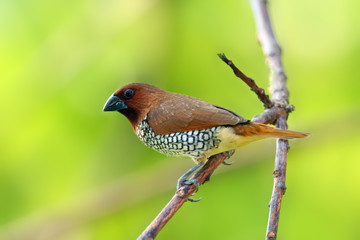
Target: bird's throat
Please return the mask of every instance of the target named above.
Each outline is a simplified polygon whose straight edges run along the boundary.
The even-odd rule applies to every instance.
[[[138,112],[131,108],[126,108],[128,109],[123,109],[118,111],[125,116],[130,122],[131,123],[134,130],[136,133],[136,129],[139,124],[140,123],[142,119],[141,116],[139,116]]]

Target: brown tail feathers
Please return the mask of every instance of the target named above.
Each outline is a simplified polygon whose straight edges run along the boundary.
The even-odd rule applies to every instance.
[[[279,129],[268,125],[257,123],[251,122],[248,124],[241,124],[234,126],[235,133],[239,135],[248,136],[270,137],[279,138],[289,139],[296,138],[303,138],[308,136],[308,134],[306,133],[299,132]]]

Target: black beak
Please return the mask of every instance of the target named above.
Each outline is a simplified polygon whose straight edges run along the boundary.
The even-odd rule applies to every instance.
[[[103,111],[115,111],[124,109],[128,108],[126,104],[118,97],[114,95],[111,95],[107,101],[104,106]]]

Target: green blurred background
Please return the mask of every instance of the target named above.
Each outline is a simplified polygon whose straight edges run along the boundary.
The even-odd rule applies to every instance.
[[[215,55],[223,51],[238,67],[264,87],[268,87],[268,72],[261,49],[258,44],[252,12],[248,1],[232,1],[88,0],[63,1],[27,0],[0,0],[0,108],[0,239],[74,240],[103,239],[135,239],[158,213],[174,193],[177,178],[192,165],[191,161],[166,157],[147,148],[138,140],[126,118],[116,113],[103,113],[102,107],[111,93],[124,84],[137,81],[151,83],[167,90],[191,95],[228,108],[249,119],[263,111],[262,105],[244,83],[234,77],[230,69]],[[360,2],[353,0],[288,1],[277,0],[270,3],[270,10],[276,34],[283,49],[283,59],[291,95],[289,100],[297,107],[288,120],[290,129],[312,133],[308,139],[291,141],[287,177],[287,191],[282,205],[278,235],[280,239],[360,239],[360,126],[360,73],[359,69],[360,43]],[[186,203],[159,235],[157,239],[264,239],[271,191],[275,140],[267,140],[247,146],[237,152],[232,166],[220,166],[210,181],[201,188],[196,197],[204,197],[199,203]]]

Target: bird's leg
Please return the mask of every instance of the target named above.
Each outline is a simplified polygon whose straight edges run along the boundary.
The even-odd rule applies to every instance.
[[[234,148],[233,150],[230,150],[225,152],[227,155],[227,159],[229,159],[235,152]],[[232,165],[232,162],[228,163],[228,161],[227,163],[225,159],[222,163],[224,165]]]
[[[178,179],[177,186],[177,190],[181,187],[185,185],[189,185],[194,184],[196,187],[196,191],[194,192],[197,192],[199,187],[199,183],[197,179],[188,179],[190,180],[186,179],[190,176],[199,168],[205,163],[202,162],[200,162],[194,166],[190,169]]]

